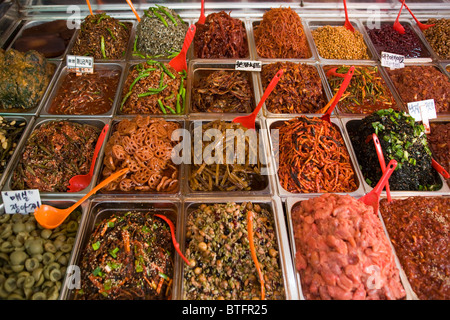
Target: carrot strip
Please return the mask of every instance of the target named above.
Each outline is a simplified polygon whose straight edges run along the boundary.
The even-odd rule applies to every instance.
[[[247,226],[248,236],[251,254],[251,256],[257,270],[261,286],[261,300],[265,300],[265,293],[264,278],[257,258],[256,251],[254,243],[253,234],[253,212],[249,210],[247,214]]]

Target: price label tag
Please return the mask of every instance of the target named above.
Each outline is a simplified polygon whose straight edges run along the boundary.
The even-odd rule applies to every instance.
[[[2,197],[6,214],[15,214],[17,213],[26,214],[34,213],[32,212],[41,205],[41,201],[40,194],[38,189],[31,189],[29,190],[22,190],[6,191],[2,191]]]
[[[235,66],[235,70],[250,71],[261,71],[261,63],[260,61],[242,60],[237,60]]]
[[[386,52],[382,52],[381,55],[381,65],[384,67],[388,67],[392,69],[395,69],[404,68],[404,63],[405,57],[402,55],[395,54]]]
[[[69,72],[74,72],[78,75],[85,73],[93,73],[94,69],[94,58],[89,56],[80,56],[68,55],[66,61],[67,68]]]
[[[434,99],[429,99],[427,100],[417,101],[408,103],[408,110],[410,115],[417,121],[422,121],[423,125],[424,125],[425,131],[428,135],[430,132],[429,119],[433,119],[437,117],[435,106]]]

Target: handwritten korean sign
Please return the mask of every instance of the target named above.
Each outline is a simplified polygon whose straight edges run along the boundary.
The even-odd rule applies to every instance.
[[[2,197],[6,214],[13,214],[17,213],[26,214],[33,213],[35,209],[41,205],[41,202],[39,190],[35,189],[28,190],[22,190],[6,191],[2,191]]]

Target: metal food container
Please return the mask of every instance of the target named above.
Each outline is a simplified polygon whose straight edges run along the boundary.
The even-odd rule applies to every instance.
[[[95,62],[105,62],[103,63],[112,62],[116,62],[123,61],[127,60],[129,52],[132,50],[133,46],[133,42],[134,38],[133,37],[136,20],[122,19],[120,17],[116,17],[113,15],[109,15],[112,17],[119,20],[119,22],[124,23],[131,23],[131,28],[126,51],[120,59],[95,59]],[[72,50],[81,32],[81,29],[77,29],[74,35],[73,40],[67,52],[68,55],[73,55]],[[83,21],[82,19],[81,24]]]
[[[29,134],[32,126],[35,120],[35,118],[31,116],[2,116],[2,118],[11,121],[24,121],[25,123],[24,129],[19,139],[16,143],[18,143],[14,150],[6,165],[3,173],[0,177],[0,189],[3,187],[10,172],[15,163],[19,153]]]
[[[354,156],[357,169],[361,177],[361,183],[366,193],[371,191],[373,189],[365,180],[363,174],[361,170],[361,165],[356,157],[356,154],[350,136],[349,129],[355,126],[362,121],[363,117],[361,118],[341,118],[343,128],[345,128],[344,133],[346,137],[349,142],[348,147],[351,151]],[[438,175],[443,187],[436,191],[398,191],[390,190],[390,194],[394,196],[407,195],[434,195],[449,194],[450,189],[446,183],[441,175]],[[381,193],[382,196],[386,196],[386,191],[383,190]]]
[[[172,191],[163,191],[159,192],[155,191],[151,191],[147,192],[143,191],[111,191],[101,190],[97,193],[96,197],[126,196],[125,195],[133,197],[153,197],[157,198],[162,197],[177,197],[183,194],[183,182],[185,175],[185,169],[183,164],[177,165],[178,169],[178,187]],[[105,167],[104,163],[105,147],[112,134],[118,129],[116,127],[119,122],[126,119],[130,120],[138,117],[137,116],[121,116],[115,117],[111,120],[110,127],[104,142],[104,146],[100,152],[97,160],[98,170],[96,175],[94,175],[93,182],[95,182],[94,186],[98,184],[102,181],[102,172]],[[185,129],[185,122],[179,118],[172,117],[150,116],[152,118],[161,118],[169,122],[175,122],[180,124],[180,129]]]
[[[307,60],[289,59],[285,59],[285,61],[289,61],[297,64],[301,64],[314,67],[321,80],[322,88],[322,96],[325,103],[324,107],[332,97],[329,89],[327,85],[327,80],[323,71],[318,63]],[[302,114],[309,114],[307,113],[275,113],[268,110],[266,103],[265,102],[262,109],[265,117],[270,118],[281,118],[296,117]],[[260,91],[260,96],[262,97],[264,93],[265,89],[263,85],[261,73],[258,73],[258,79],[260,84],[258,88]],[[284,62],[279,59],[264,59],[262,65],[262,69],[264,66],[276,63],[280,61]],[[332,114],[337,114],[334,110]],[[276,90],[276,87],[273,89]],[[299,90],[302,88],[298,88]]]
[[[291,256],[295,258],[292,259],[293,264],[292,266],[294,270],[296,283],[299,290],[298,294],[299,294],[301,300],[306,300],[302,290],[300,274],[296,269],[295,264],[295,259],[296,253],[294,228],[292,220],[292,213],[293,209],[303,201],[313,198],[309,197],[302,197],[298,198],[288,197],[286,200],[287,222],[290,244],[291,242]],[[378,211],[378,216],[380,219],[386,236],[389,241],[390,246],[395,259],[395,262],[398,269],[399,270],[400,280],[405,290],[406,294],[405,300],[416,300],[415,293],[414,295],[412,291],[409,283],[400,264],[400,263],[386,230],[380,213]],[[355,198],[359,199],[362,196],[356,196]]]
[[[122,102],[124,98],[123,91],[128,77],[136,66],[146,62],[146,59],[141,61],[129,61],[125,68],[126,70],[122,72],[121,82],[118,87],[117,92],[118,90],[117,97],[117,101],[113,110],[113,114],[115,117],[128,116],[137,116],[138,114],[130,114],[122,112]],[[185,99],[186,99],[184,111],[179,114],[174,114],[169,112],[166,114],[160,113],[162,114],[141,114],[139,115],[145,116],[149,115],[153,117],[181,117],[186,115],[188,107],[188,97],[190,94],[190,90],[188,90],[188,84],[187,84],[189,76],[185,79],[186,93]],[[154,60],[163,63],[168,63],[168,61],[163,60],[159,59],[160,60]],[[180,97],[180,102],[182,103],[181,99]]]
[[[350,60],[339,60],[338,59],[339,63],[329,64],[320,64],[324,77],[324,81],[326,84],[327,92],[332,98],[333,92],[327,77],[325,68],[332,66],[336,66],[337,67],[345,65],[347,66],[364,67],[377,67],[379,75],[383,81],[385,86],[393,96],[394,102],[399,109],[403,111],[407,111],[401,102],[396,91],[393,87],[391,80],[386,73],[385,69],[382,68],[379,62],[361,62],[355,63]],[[355,117],[360,117],[363,113],[349,113],[342,110],[342,104],[345,102],[341,102],[336,105],[334,112],[338,114],[340,118]]]
[[[97,117],[107,116],[108,117],[112,117],[117,104],[120,97],[120,90],[118,90],[120,86],[123,81],[124,73],[125,63],[94,63],[94,71],[108,71],[117,70],[120,72],[116,90],[111,107],[108,111],[102,114],[94,115],[90,115],[84,114],[80,115],[64,114],[56,114],[50,113],[50,109],[53,101],[58,95],[61,87],[69,73],[67,67],[64,63],[58,75],[57,80],[43,107],[42,108],[40,114],[41,117],[51,117],[55,118],[66,117],[75,118],[92,116]]]
[[[279,180],[278,171],[278,157],[274,152],[279,149],[274,145],[277,143],[276,138],[273,134],[272,130],[274,130],[281,126],[285,122],[294,118],[286,118],[284,119],[266,119],[267,127],[270,134],[269,148],[272,152],[271,151],[272,162],[275,168],[275,179],[278,191],[278,195],[283,198],[290,196],[296,196],[311,197],[320,195],[322,193],[293,193],[289,192],[282,187]],[[356,158],[352,149],[351,148],[350,142],[344,133],[344,130],[340,121],[339,118],[331,117],[330,121],[339,131],[344,141],[347,150],[349,154],[353,170],[355,174],[355,180],[357,184],[357,189],[351,192],[337,193],[340,194],[349,194],[353,196],[364,194],[364,190],[362,182],[361,174],[357,169],[357,165]],[[305,115],[308,117],[313,117],[310,115]]]
[[[293,280],[294,276],[292,268],[293,264],[291,256],[289,252],[289,243],[287,235],[282,204],[279,198],[255,197],[246,198],[238,197],[231,198],[227,197],[223,197],[219,199],[212,199],[198,198],[186,198],[184,201],[184,219],[180,245],[181,251],[185,252],[187,243],[186,234],[186,228],[187,222],[192,212],[198,208],[202,204],[223,204],[232,203],[241,204],[245,202],[251,202],[254,204],[258,204],[263,208],[267,210],[274,215],[275,232],[276,231],[280,265],[283,275],[285,295],[287,300],[298,300],[298,291],[296,285]],[[180,299],[184,300],[185,291],[184,280],[180,284]],[[184,278],[185,270],[189,267],[184,264],[180,269],[182,281]]]
[[[83,124],[91,125],[99,128],[99,133],[106,124],[109,124],[110,119],[106,118],[82,118],[72,119],[62,118],[58,119],[39,117],[33,124],[33,128],[29,131],[31,135],[35,129],[41,125],[46,122],[67,120],[68,121]],[[43,197],[81,197],[87,194],[96,184],[94,184],[101,164],[99,160],[100,156],[98,156],[93,173],[93,177],[89,186],[82,190],[77,192],[45,192],[43,191],[39,193]],[[13,174],[18,164],[18,161],[16,161],[13,166],[12,166],[5,184],[2,191],[8,191],[12,190],[12,184]],[[17,160],[18,160],[23,151],[27,144],[28,138],[23,144],[17,156]],[[104,147],[104,144],[100,150],[99,155],[102,151]]]
[[[57,20],[43,20],[45,21],[39,20],[33,20],[29,21],[25,21],[22,27],[16,35],[10,45],[9,48],[13,48],[16,41],[21,37],[23,33],[26,29],[40,25],[47,22],[55,21]],[[67,52],[69,47],[71,47],[72,43],[74,40],[75,32],[73,32],[73,33],[69,42],[68,42],[64,51],[62,54],[53,58],[49,58],[49,60],[61,60],[65,58]]]
[[[256,119],[256,128],[257,136],[260,140],[258,148],[257,147],[258,154],[257,156],[261,165],[261,184],[257,189],[246,191],[241,190],[233,191],[196,191],[192,189],[189,180],[192,170],[192,164],[185,164],[186,177],[184,180],[184,194],[191,196],[198,196],[222,198],[232,195],[240,196],[244,194],[251,196],[255,196],[268,195],[272,194],[272,191],[270,183],[270,161],[267,155],[267,144],[264,143],[266,132],[261,120]],[[192,140],[190,146],[191,156],[190,158],[192,163],[194,158],[199,156],[196,154],[192,154],[192,147],[195,146],[196,141],[196,129],[212,121],[211,119],[191,119],[187,122],[186,126],[189,130]],[[203,130],[201,130],[202,136],[200,142],[208,147],[212,142],[204,141]],[[220,119],[226,122],[230,122],[234,117],[225,116]],[[203,158],[203,148],[202,150],[201,159],[203,164],[205,160]],[[226,160],[227,159],[223,159],[225,164]],[[247,155],[244,156],[248,159]],[[235,150],[232,151],[235,153],[236,154]]]
[[[403,106],[404,110],[408,110],[408,108],[407,104],[413,101],[405,101],[400,94],[398,89],[385,67],[380,67],[380,69],[383,69],[389,80],[392,84],[392,90],[396,93],[394,94],[398,97],[399,101]],[[405,67],[412,66],[433,67],[435,68],[443,74],[448,76],[448,80],[450,83],[450,77],[448,72],[446,72],[444,68],[440,64],[436,63],[421,63],[417,64],[415,63],[411,64],[409,63],[405,63]],[[450,115],[450,111],[448,112],[436,112],[438,118],[445,117]],[[450,94],[448,91],[447,94]]]
[[[344,20],[328,19],[313,20],[312,18],[307,20],[308,29],[309,29],[311,33],[311,37],[313,38],[312,33],[319,28],[326,26],[336,27],[340,26],[344,26]],[[361,30],[362,28],[359,20],[350,19],[350,22],[356,31],[359,31],[363,37],[365,43],[367,48],[367,53],[370,59],[361,59],[349,60],[354,63],[358,63],[376,60],[376,55],[372,52],[372,48],[368,44],[371,39],[368,39],[366,34]],[[315,42],[314,42],[314,50],[317,56],[321,62],[329,64],[335,64],[345,59],[327,59],[323,57],[319,54],[319,51]]]
[[[60,61],[53,60],[49,60],[49,62],[55,66],[55,69],[52,77],[40,100],[33,108],[25,109],[22,111],[15,109],[11,111],[10,111],[6,109],[1,109],[0,111],[0,115],[23,115],[38,116],[40,111],[44,104],[55,83],[57,74],[58,74],[61,65]]]
[[[303,28],[308,44],[309,54],[307,58],[300,59],[280,58],[264,58],[259,56],[256,49],[256,42],[254,34],[255,29],[258,27],[262,20],[262,18],[258,19],[249,19],[248,24],[251,28],[251,40],[251,49],[253,50],[252,55],[255,60],[266,62],[267,60],[274,61],[294,61],[292,62],[300,61],[305,63],[307,62],[311,62],[318,59],[317,53],[314,47],[314,41],[311,34],[307,23],[307,19],[303,17],[301,12],[294,10],[298,13],[302,21]]]
[[[252,46],[250,42],[251,32],[251,26],[249,26],[248,19],[244,16],[237,12],[233,11],[229,11],[225,10],[228,15],[232,18],[239,19],[244,27],[246,31],[247,39],[248,54],[246,57],[236,58],[222,58],[218,59],[212,58],[201,58],[197,57],[195,53],[194,46],[195,39],[192,41],[190,49],[187,55],[188,61],[192,60],[193,61],[200,61],[207,62],[211,60],[219,60],[223,62],[241,60],[246,60],[253,59],[252,50]],[[223,10],[218,9],[211,12],[205,12],[206,19],[210,14],[214,13],[218,13]],[[191,24],[195,24],[198,20],[197,18],[196,20],[192,20]]]
[[[422,57],[412,58],[405,58],[405,62],[410,64],[419,63],[431,63],[433,60],[433,56],[428,48],[425,44],[422,36],[418,33],[414,24],[410,19],[398,19],[402,26],[406,26],[410,28],[415,36],[416,35],[420,42],[424,48],[424,52],[421,53]],[[368,44],[371,46],[372,52],[374,52],[377,60],[381,62],[381,53],[377,51],[374,45],[372,40],[369,35],[367,28],[371,29],[367,20],[362,22],[361,21],[363,31],[365,35],[368,40]],[[385,25],[393,25],[395,20],[389,19],[382,19],[379,21],[380,25],[379,27],[373,26],[378,29]]]
[[[80,241],[79,239],[84,229],[84,220],[86,219],[87,209],[86,203],[83,203],[75,209],[75,210],[68,219],[76,218],[73,213],[77,211],[81,213],[76,231],[69,231],[73,238],[73,241],[65,242],[73,245],[70,251],[65,249],[66,252],[61,253],[59,249],[55,249],[55,254],[53,257],[54,262],[58,263],[61,269],[61,275],[60,284],[57,300],[63,299],[64,295],[64,284],[68,279],[70,268],[69,270],[70,263],[76,251],[76,244]],[[68,197],[64,199],[50,198],[45,197],[41,199],[42,204],[50,205],[51,206],[62,209],[68,208],[76,203],[76,199]],[[48,239],[53,240],[49,242],[53,242],[59,235],[67,235],[63,228],[69,220],[66,220],[62,225],[52,230]],[[50,270],[51,259],[48,263],[42,262],[44,264],[43,269],[48,271],[41,273],[42,280],[36,281],[38,283],[41,281],[49,281],[48,274]],[[5,211],[4,204],[0,202],[0,220]],[[34,226],[38,226],[38,230],[45,230],[43,227],[39,226],[37,220]],[[45,286],[41,285],[42,291],[44,291]],[[5,223],[0,223],[0,229],[4,224]],[[39,236],[42,239],[46,242],[49,241]],[[40,273],[32,275],[37,277]],[[45,248],[43,254],[48,251]],[[49,252],[54,251],[51,248]],[[56,259],[56,255],[60,256]],[[64,255],[62,259],[59,258]],[[52,282],[56,284],[58,282]]]
[[[95,228],[102,220],[110,217],[114,214],[123,215],[129,211],[148,212],[152,212],[165,215],[174,222],[176,238],[179,243],[181,238],[182,209],[182,205],[179,200],[169,199],[146,199],[134,200],[129,198],[119,198],[93,199],[87,204],[86,217],[82,231],[74,248],[74,253],[70,261],[70,265],[81,268],[81,263],[84,251]],[[171,300],[177,300],[179,295],[179,289],[180,275],[179,271],[182,261],[178,254],[173,250],[172,255],[174,258],[174,271],[172,276],[173,280]],[[78,283],[78,288],[73,283],[66,281],[62,290],[62,299],[67,300],[71,300],[75,298],[76,291],[82,284]],[[80,270],[81,273],[86,271]]]
[[[408,277],[399,259],[391,239],[390,240],[390,235],[386,228],[386,224],[384,220],[380,210],[379,209],[378,215],[381,221],[386,235],[389,240],[392,249],[395,255],[398,265],[400,272],[400,276],[404,285],[408,290],[409,295],[412,300],[420,300],[417,295],[414,291],[408,279]],[[435,197],[435,195],[429,195],[422,196],[424,195],[415,196],[401,195],[399,196],[393,195],[391,200],[403,200],[408,198],[419,197],[427,198],[431,197]],[[380,201],[387,198],[385,196],[381,196]],[[441,196],[444,198],[448,198],[449,194]]]
[[[428,50],[432,55],[434,61],[447,63],[450,62],[450,59],[444,59],[439,56],[434,50],[431,46],[429,41],[426,38],[423,32],[420,28],[416,23],[414,23],[417,33],[421,38]],[[448,21],[449,17],[450,16],[446,16],[441,12],[437,12],[433,15],[427,15],[422,19],[421,17],[417,17],[421,23],[427,24],[426,23],[428,19],[429,18],[434,18],[439,20],[443,18],[447,19]]]
[[[196,84],[200,83],[213,72],[222,71],[226,71],[233,72],[235,69],[235,64],[233,63],[217,60],[202,60],[201,62],[197,61],[194,61],[189,64],[188,71],[187,81],[186,104],[186,113],[191,116],[216,119],[223,116],[241,116],[251,112],[254,110],[246,110],[246,113],[209,112],[193,111],[192,89],[196,88]],[[252,92],[252,100],[255,109],[259,102],[260,96],[258,95],[259,91],[257,88],[259,87],[258,83],[257,72],[252,72],[240,71],[247,74]]]

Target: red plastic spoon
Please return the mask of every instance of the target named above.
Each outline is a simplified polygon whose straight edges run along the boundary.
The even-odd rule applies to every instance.
[[[338,68],[337,67],[335,68],[329,69],[326,74],[327,77],[331,77],[334,76],[338,77],[345,78],[345,74],[338,73],[336,72]]]
[[[169,225],[171,233],[172,239],[173,244],[175,249],[182,259],[189,265],[190,265],[190,263],[188,259],[184,256],[179,247],[180,247],[176,240],[175,233],[175,227],[172,221],[164,215],[158,214],[156,214],[154,215],[162,219]]]
[[[450,175],[437,161],[432,158],[432,167],[446,179],[450,179]]]
[[[324,115],[322,115],[321,119],[327,121],[327,122],[331,122],[330,117],[335,107],[339,101],[342,95],[345,91],[348,86],[353,75],[354,74],[355,66],[351,66],[346,75],[340,87],[340,88],[336,94],[333,98],[333,102]]]
[[[197,23],[200,24],[204,24],[206,19],[204,11],[204,0],[202,0],[201,3],[201,13],[199,19]]]
[[[354,28],[350,22],[348,16],[346,1],[347,0],[343,0],[345,13],[345,22],[344,24],[345,28],[353,32],[354,32]]]
[[[73,177],[69,180],[68,192],[77,192],[82,190],[86,188],[90,183],[92,179],[94,169],[99,152],[102,146],[107,132],[109,128],[109,126],[107,123],[103,128],[100,134],[95,147],[90,169],[89,173],[84,175],[77,175]]]
[[[190,45],[194,37],[196,30],[196,26],[193,24],[188,28],[182,48],[179,54],[172,59],[169,63],[169,65],[173,67],[177,72],[181,72],[184,70],[188,71],[187,70],[186,55]]]
[[[391,175],[395,169],[397,165],[397,161],[393,159],[389,163],[386,169],[381,178],[375,187],[368,193],[358,200],[369,206],[373,206],[374,212],[376,214],[378,213],[379,203],[379,199],[381,192],[386,184]]]
[[[372,137],[375,147],[380,164],[381,169],[383,173],[386,171],[386,166],[385,161],[380,142],[377,135],[374,132],[372,136]],[[386,193],[388,201],[389,203],[391,200],[390,189],[389,184],[390,183],[386,182]]]
[[[274,89],[283,73],[283,69],[280,69],[275,75],[269,84],[257,106],[251,114],[244,116],[239,116],[233,119],[233,122],[242,124],[245,127],[249,129],[255,129],[255,121],[259,111],[267,98],[273,90]]]
[[[405,3],[404,5],[405,7],[409,12],[414,19],[421,30],[425,30],[431,27],[435,26],[435,24],[424,24],[419,21]],[[400,0],[398,1],[402,2],[404,1]]]
[[[399,23],[399,18],[404,5],[405,5],[404,0],[402,1],[402,5],[400,9],[397,17],[393,25],[393,27],[397,32],[401,34],[405,34],[405,30],[403,26]]]

